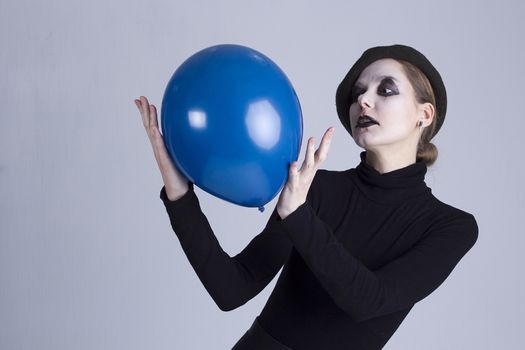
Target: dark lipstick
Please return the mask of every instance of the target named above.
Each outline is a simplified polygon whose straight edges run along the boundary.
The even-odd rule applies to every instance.
[[[379,125],[379,124],[376,120],[371,117],[366,115],[363,115],[358,118],[355,128],[362,128],[370,126],[375,124]]]

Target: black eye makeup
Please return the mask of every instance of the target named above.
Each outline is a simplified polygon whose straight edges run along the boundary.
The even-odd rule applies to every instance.
[[[364,93],[365,90],[362,88],[354,85],[351,92],[351,102],[353,103],[357,102],[357,99],[360,94]]]
[[[386,97],[399,94],[398,88],[394,82],[394,78],[390,77],[384,77],[381,81],[378,87],[378,95]],[[357,97],[367,90],[359,84],[355,84],[351,91],[351,102],[353,103],[357,102]]]

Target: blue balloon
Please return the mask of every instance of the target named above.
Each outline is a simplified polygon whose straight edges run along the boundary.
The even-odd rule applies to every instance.
[[[167,150],[178,169],[193,183],[208,193],[232,203],[247,207],[258,207],[261,212],[264,205],[270,201],[280,192],[287,180],[289,165],[298,158],[303,132],[302,112],[298,98],[292,85],[282,70],[264,54],[250,48],[238,45],[226,44],[209,47],[195,53],[180,65],[169,80],[163,97],[161,111],[161,126]]]

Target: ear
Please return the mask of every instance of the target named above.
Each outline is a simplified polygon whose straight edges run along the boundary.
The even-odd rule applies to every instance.
[[[425,127],[430,125],[432,124],[435,113],[435,109],[433,105],[431,103],[427,102],[419,105],[419,120],[423,120],[423,124]]]

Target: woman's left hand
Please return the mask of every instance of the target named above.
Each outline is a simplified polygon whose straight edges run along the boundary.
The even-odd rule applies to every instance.
[[[305,202],[307,197],[308,192],[317,170],[326,158],[329,149],[332,136],[335,130],[335,127],[330,127],[325,133],[323,137],[319,148],[314,152],[314,137],[309,138],[305,158],[302,164],[301,169],[297,170],[297,161],[294,161],[289,168],[288,179],[283,189],[280,194],[276,208],[279,215],[283,220]]]

